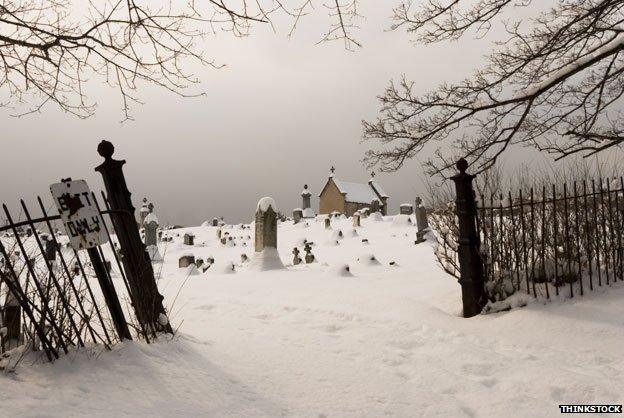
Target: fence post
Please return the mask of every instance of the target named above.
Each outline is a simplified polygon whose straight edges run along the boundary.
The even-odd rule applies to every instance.
[[[124,268],[128,279],[130,290],[133,294],[133,302],[140,306],[134,306],[137,317],[146,330],[172,332],[163,304],[163,296],[159,293],[155,279],[152,265],[144,244],[141,239],[135,216],[135,210],[131,200],[131,194],[128,189],[123,172],[123,166],[126,160],[116,160],[112,158],[114,151],[114,145],[107,141],[101,141],[96,151],[106,160],[94,169],[102,175],[107,193],[107,198],[111,210],[121,212],[112,212],[111,216],[120,246]]]
[[[118,336],[120,341],[125,339],[132,340],[132,338],[117,294],[98,249],[95,247],[87,249],[89,257],[97,278],[116,330]]]
[[[459,282],[462,289],[463,315],[468,318],[479,314],[487,301],[484,285],[483,265],[479,249],[480,241],[476,226],[476,219],[477,215],[475,197],[472,182],[475,176],[466,173],[468,162],[462,158],[456,164],[459,173],[452,177],[456,188],[456,213],[458,217],[459,225],[458,253],[460,270],[460,277]]]

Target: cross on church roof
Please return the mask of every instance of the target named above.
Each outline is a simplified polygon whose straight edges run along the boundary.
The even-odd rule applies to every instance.
[[[335,167],[333,165],[330,169],[331,173],[331,175],[333,175],[335,171]]]
[[[373,171],[371,173],[371,177],[374,178],[376,173]]]

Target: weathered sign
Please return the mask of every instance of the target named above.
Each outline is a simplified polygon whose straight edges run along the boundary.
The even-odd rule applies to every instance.
[[[70,180],[50,185],[50,189],[72,247],[77,250],[92,248],[107,242],[107,235],[103,227],[103,221],[96,206],[87,183],[83,180],[70,181]]]

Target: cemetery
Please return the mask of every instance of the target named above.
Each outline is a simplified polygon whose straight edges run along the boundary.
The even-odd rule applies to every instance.
[[[519,291],[503,303],[489,301],[482,314],[467,320],[467,288],[450,279],[435,254],[440,235],[430,229],[430,219],[439,222],[438,215],[429,213],[420,197],[398,206],[397,214],[383,215],[377,199],[347,216],[337,210],[313,216],[307,186],[302,194],[304,209],[294,209],[295,218],[280,220],[278,203],[271,197],[262,197],[250,211],[250,223],[230,224],[216,218],[196,226],[175,227],[160,225],[156,206],[144,200],[136,221],[168,313],[162,324],[173,324],[173,337],[137,334],[129,331],[107,351],[97,345],[57,359],[47,367],[25,365],[15,359],[16,352],[6,351],[2,364],[4,368],[15,367],[24,382],[4,388],[11,416],[25,413],[24,389],[50,408],[54,401],[45,386],[79,397],[79,390],[93,390],[101,379],[114,381],[122,374],[126,384],[98,387],[102,401],[76,402],[66,412],[121,414],[127,399],[126,385],[140,385],[149,403],[133,407],[133,415],[152,415],[154,402],[159,403],[162,415],[215,416],[305,416],[310,412],[319,416],[380,416],[391,412],[406,417],[419,405],[434,415],[463,416],[467,407],[478,411],[484,397],[498,400],[486,410],[505,416],[508,403],[528,416],[530,407],[519,399],[533,398],[545,403],[564,395],[552,391],[566,383],[533,376],[553,376],[573,358],[579,369],[567,371],[563,379],[580,383],[569,395],[582,397],[588,387],[613,396],[612,379],[619,379],[610,348],[623,342],[620,333],[605,334],[591,325],[617,311],[624,289],[621,283],[599,289],[572,305],[564,294],[545,305],[545,299]],[[110,263],[123,253],[118,246],[121,237],[111,236],[111,245],[100,247],[114,287],[123,292],[122,264]],[[42,233],[42,252],[58,266],[56,251],[68,252],[69,238],[61,233],[55,238]],[[579,303],[591,313],[597,305],[600,309],[580,323],[568,313]],[[24,251],[30,252],[39,233],[14,230],[24,238]],[[73,277],[82,284],[90,261],[76,261]],[[5,303],[6,322],[19,313],[19,303],[9,297]],[[67,370],[72,379],[59,379],[54,370]],[[600,370],[603,375],[587,378],[589,370]],[[12,237],[6,233],[2,239],[6,248]],[[128,306],[123,308],[126,318],[133,318]],[[537,330],[532,324],[538,319],[543,326]],[[109,405],[108,398],[122,400]],[[75,371],[78,366],[90,372]],[[335,395],[318,396],[326,391]]]
[[[624,401],[624,122],[623,2],[614,0],[480,1],[439,0],[403,1],[346,0],[161,2],[142,0],[77,2],[4,0],[0,6],[0,120],[2,124],[0,186],[0,418],[128,417],[133,418],[445,418],[554,417],[563,414],[621,415]]]

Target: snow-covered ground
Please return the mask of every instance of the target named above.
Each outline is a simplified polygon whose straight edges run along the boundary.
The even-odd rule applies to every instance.
[[[0,416],[26,416],[289,417],[524,417],[559,416],[559,403],[624,403],[624,286],[615,285],[572,300],[544,303],[533,301],[523,308],[466,319],[460,317],[461,303],[459,284],[436,266],[430,241],[414,246],[415,228],[400,218],[375,219],[369,216],[355,232],[349,219],[333,221],[331,230],[326,230],[321,219],[302,224],[282,223],[278,230],[279,251],[286,270],[258,271],[241,262],[241,252],[253,258],[253,229],[223,228],[236,240],[237,246],[223,246],[217,239],[215,227],[206,226],[168,231],[175,241],[159,248],[166,262],[154,266],[161,271],[160,287],[171,310],[171,320],[179,329],[176,337],[149,345],[138,342],[123,343],[108,351],[97,349],[73,353],[52,364],[21,363],[14,373],[2,375]],[[187,276],[187,270],[177,268],[178,258],[188,252],[200,258],[214,257],[216,264],[205,273]],[[303,239],[314,242],[313,251],[318,263],[292,266],[292,247],[298,246],[303,257]],[[195,247],[182,245],[182,235],[190,230],[195,234]]]

